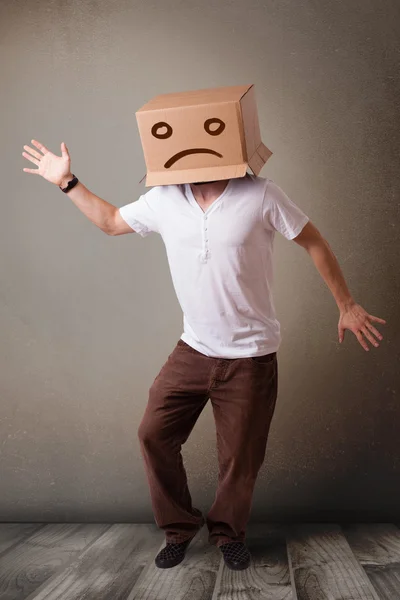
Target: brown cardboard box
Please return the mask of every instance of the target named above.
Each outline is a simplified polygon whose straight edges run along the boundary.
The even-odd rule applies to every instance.
[[[254,85],[249,85],[223,87],[158,95],[141,107],[136,114],[147,170],[145,186],[150,186],[220,180],[244,176],[248,166],[256,176],[272,153],[261,141],[255,96]]]

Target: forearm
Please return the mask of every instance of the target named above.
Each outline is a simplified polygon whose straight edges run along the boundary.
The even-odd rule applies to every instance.
[[[332,293],[339,309],[342,311],[355,302],[351,295],[338,262],[327,241],[324,239],[319,242],[311,245],[307,250],[320,274]]]
[[[116,208],[115,206],[107,202],[91,192],[79,181],[70,191],[66,192],[66,194],[84,215],[98,227],[107,234],[111,233],[112,229],[112,225]],[[61,183],[62,187],[66,186],[68,181],[72,178],[72,174]]]

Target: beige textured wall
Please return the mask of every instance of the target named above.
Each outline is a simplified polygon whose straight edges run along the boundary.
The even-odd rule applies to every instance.
[[[399,304],[399,60],[400,8],[396,0],[350,0],[342,2],[304,0],[160,1],[2,1],[0,5],[1,144],[0,293],[0,459],[1,475],[0,520],[41,521],[152,521],[152,512],[136,433],[147,399],[147,390],[181,334],[182,315],[173,290],[162,240],[155,234],[146,238],[130,235],[112,238],[99,231],[58,189],[41,178],[23,173],[22,147],[35,137],[60,154],[60,142],[65,140],[72,157],[72,169],[89,189],[118,207],[134,200],[143,192],[144,161],[133,111],[156,93],[255,82],[263,140],[275,152],[261,174],[272,178],[305,210],[330,243],[339,260],[352,294],[370,312],[387,319],[382,346],[366,353],[349,331],[342,347],[337,342],[338,308],[306,252],[277,234],[275,252],[275,301],[284,339],[278,355],[280,373],[279,396],[264,463],[255,491],[252,519],[316,516],[386,516],[396,513],[399,488]],[[204,511],[212,504],[217,478],[215,436],[211,407],[208,403],[183,451],[194,504]]]

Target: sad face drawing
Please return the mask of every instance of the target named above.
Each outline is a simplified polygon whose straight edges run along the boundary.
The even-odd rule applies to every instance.
[[[185,156],[193,154],[199,154],[206,153],[214,155],[220,158],[223,156],[221,153],[209,148],[191,148],[179,151],[172,156],[164,163],[164,167],[168,169],[179,160]],[[207,133],[212,136],[218,136],[224,131],[226,124],[221,119],[213,117],[205,120],[204,124],[204,128]],[[158,139],[165,139],[170,138],[173,134],[173,129],[167,122],[159,121],[153,125],[151,132],[154,137]]]

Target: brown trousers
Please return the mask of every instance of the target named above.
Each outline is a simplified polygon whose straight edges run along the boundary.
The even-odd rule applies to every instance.
[[[149,399],[138,432],[141,451],[144,459],[155,521],[159,528],[164,529],[167,542],[181,542],[191,537],[206,523],[209,531],[209,543],[218,546],[229,541],[244,541],[246,525],[249,519],[256,477],[265,457],[267,439],[276,401],[278,373],[276,352],[259,357],[250,357],[231,359],[209,357],[197,351],[180,339],[160,371],[149,391]],[[181,454],[181,447],[186,441],[209,398],[211,400],[216,429],[219,470],[218,484],[214,502],[205,520],[199,509],[193,507]]]

